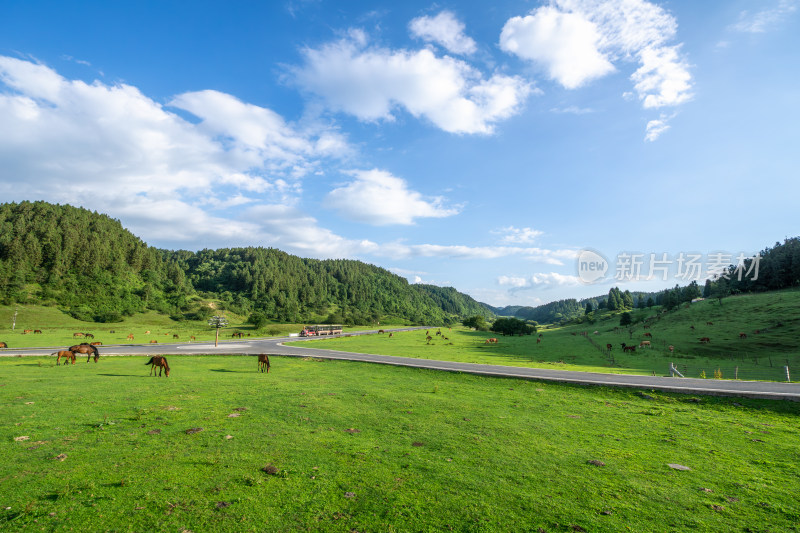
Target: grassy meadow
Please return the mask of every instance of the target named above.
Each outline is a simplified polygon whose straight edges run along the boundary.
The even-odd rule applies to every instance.
[[[273,357],[270,374],[257,373],[254,356],[171,356],[171,378],[150,378],[143,357],[106,357],[97,363],[58,366],[48,357],[0,358],[0,529],[41,531],[538,531],[797,531],[800,526],[798,462],[800,441],[797,437],[800,403],[702,397],[534,382],[337,361]],[[689,467],[679,471],[668,464]]]
[[[73,336],[74,332],[91,333],[94,337],[91,342],[97,341],[106,344],[145,344],[153,340],[160,344],[167,343],[187,343],[193,335],[196,342],[215,341],[215,329],[208,326],[207,322],[190,320],[176,321],[165,315],[154,312],[131,316],[118,323],[104,323],[84,322],[73,318],[54,307],[19,305],[21,306],[0,306],[0,341],[7,342],[9,349],[52,346],[67,346],[87,340]],[[283,336],[301,331],[303,324],[271,324],[259,330],[246,323],[246,318],[226,311],[229,326],[220,329],[220,341],[231,340],[234,332],[252,336]],[[16,326],[12,331],[12,317],[17,310]],[[25,330],[41,330],[42,334],[24,333]],[[129,334],[135,335],[133,340],[128,339]]]
[[[800,291],[792,290],[725,298],[721,304],[716,300],[706,300],[660,315],[658,308],[633,311],[634,320],[642,320],[631,328],[619,328],[619,315],[615,314],[577,325],[540,328],[541,342],[537,342],[538,336],[504,337],[490,332],[470,331],[462,327],[429,329],[432,341],[427,341],[425,330],[379,335],[345,337],[312,341],[308,346],[356,352],[464,362],[599,372],[668,375],[670,361],[687,377],[714,378],[715,374],[725,379],[786,381],[785,365],[789,365],[792,382],[800,379]],[[650,340],[651,348],[637,347],[636,353],[623,353],[621,343],[638,345],[643,340]],[[498,344],[486,344],[486,338],[498,337]],[[700,344],[701,337],[710,337],[710,344]],[[605,349],[607,344],[613,345],[610,354]],[[739,332],[745,332],[748,338],[740,338]],[[643,327],[645,318],[650,323],[648,328]]]

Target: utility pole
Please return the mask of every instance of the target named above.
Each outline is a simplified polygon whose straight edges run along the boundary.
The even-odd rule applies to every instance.
[[[12,320],[12,331],[14,331],[16,322],[16,319],[18,311],[18,307],[19,306],[15,307],[15,311]]]

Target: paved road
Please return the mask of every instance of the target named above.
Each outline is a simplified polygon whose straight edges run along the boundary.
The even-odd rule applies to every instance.
[[[635,375],[607,374],[452,362],[404,357],[363,354],[284,345],[288,341],[299,341],[298,337],[280,337],[282,338],[254,339],[221,342],[215,347],[213,343],[200,343],[145,345],[110,345],[100,347],[101,356],[113,355],[184,354],[252,354],[265,353],[285,356],[326,358],[356,361],[503,377],[562,382],[587,385],[626,387],[692,394],[713,395],[800,401],[800,384],[789,383],[658,377]],[[58,348],[37,348],[39,349],[0,350],[0,355],[10,356],[21,355],[48,355]],[[350,333],[354,335],[375,333],[375,331]],[[391,331],[405,331],[419,328],[391,329]]]

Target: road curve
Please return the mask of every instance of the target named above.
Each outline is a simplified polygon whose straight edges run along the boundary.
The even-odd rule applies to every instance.
[[[236,354],[249,355],[265,353],[283,356],[310,357],[355,361],[491,376],[560,382],[587,385],[637,388],[679,393],[800,401],[800,384],[792,383],[676,378],[638,375],[609,374],[454,362],[404,357],[363,354],[298,346],[285,346],[284,342],[303,340],[296,337],[254,338],[241,341],[221,342],[216,348],[213,343],[195,342],[152,345],[109,345],[100,347],[101,356],[116,355],[146,355],[156,353],[170,355],[221,354]],[[0,350],[0,356],[49,355],[58,348],[35,348],[37,349]],[[375,333],[375,330],[349,333],[355,335]],[[404,331],[418,328],[391,329],[391,331]]]

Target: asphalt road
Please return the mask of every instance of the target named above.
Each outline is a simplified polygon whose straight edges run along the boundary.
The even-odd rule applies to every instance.
[[[800,401],[800,384],[792,383],[657,377],[637,375],[607,374],[452,362],[404,357],[363,354],[284,345],[285,342],[303,340],[297,337],[255,338],[238,341],[221,341],[217,347],[212,343],[198,342],[192,343],[109,345],[100,347],[101,361],[103,356],[118,355],[137,355],[162,354],[166,355],[219,354],[231,354],[252,355],[263,353],[285,356],[326,358],[429,369],[501,377],[549,381],[598,386],[625,387],[691,394],[712,395]],[[0,350],[0,356],[48,355],[61,348],[45,348],[10,350]],[[354,335],[375,333],[375,330],[347,334]],[[394,329],[385,331],[405,331],[419,328]]]

